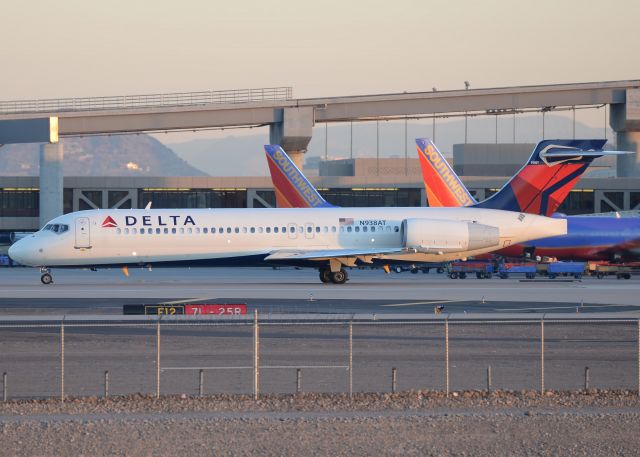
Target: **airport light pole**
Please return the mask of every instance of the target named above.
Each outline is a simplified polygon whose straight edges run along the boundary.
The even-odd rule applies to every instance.
[[[325,161],[327,161],[328,157],[328,123],[325,123]]]
[[[432,118],[432,140],[435,144],[436,123],[436,115],[435,112]]]
[[[350,121],[350,159],[353,159],[353,121]]]
[[[379,125],[379,120],[376,120],[376,174],[379,175]]]
[[[407,124],[408,122],[406,117],[405,116],[404,129],[404,142],[405,162],[405,176],[408,175],[408,154],[407,135],[408,135],[407,130]]]
[[[467,111],[465,111],[465,125],[464,142],[466,145],[467,141],[467,134],[468,120]],[[470,84],[471,83],[467,80],[464,81],[465,89],[465,90],[469,90]]]

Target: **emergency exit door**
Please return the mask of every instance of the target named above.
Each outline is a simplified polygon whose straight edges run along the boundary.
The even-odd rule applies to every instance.
[[[90,223],[89,218],[85,217],[75,218],[75,248],[81,249],[82,248],[91,248],[90,231]]]

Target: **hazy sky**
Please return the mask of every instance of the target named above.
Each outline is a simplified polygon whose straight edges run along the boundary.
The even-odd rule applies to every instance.
[[[294,86],[294,97],[430,90],[434,86],[440,89],[462,88],[465,78],[476,88],[484,87],[640,78],[640,0],[611,0],[461,1],[395,0],[391,1],[329,0],[310,1],[114,0],[99,2],[83,0],[3,1],[0,34],[0,100],[134,94],[278,86]]]

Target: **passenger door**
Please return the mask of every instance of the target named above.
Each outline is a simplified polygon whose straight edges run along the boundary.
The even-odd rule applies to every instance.
[[[85,217],[80,217],[75,219],[75,248],[79,249],[86,248],[91,248],[90,231],[90,223],[89,218]]]

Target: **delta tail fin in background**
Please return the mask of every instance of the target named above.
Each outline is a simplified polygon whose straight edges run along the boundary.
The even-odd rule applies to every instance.
[[[309,208],[332,207],[317,191],[286,153],[279,145],[265,145],[265,150],[276,197],[276,203],[278,208]]]
[[[523,168],[504,185],[498,192],[482,202],[476,203],[458,177],[448,164],[444,166],[442,162],[446,163],[444,158],[429,139],[417,139],[416,141],[430,206],[473,206],[481,208],[506,210],[551,216],[558,208],[594,159],[604,155],[627,154],[623,151],[603,151],[606,140],[602,139],[590,140],[543,140],[537,144],[531,156]],[[433,201],[430,194],[434,194]]]

